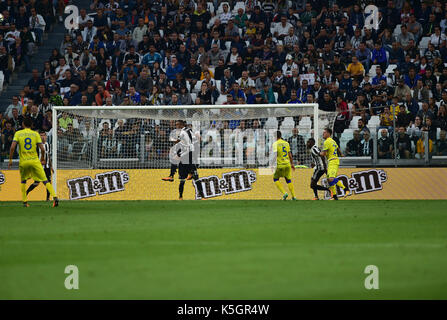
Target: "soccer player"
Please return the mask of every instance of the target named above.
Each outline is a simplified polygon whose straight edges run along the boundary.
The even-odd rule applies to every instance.
[[[186,180],[192,178],[196,182],[199,178],[197,170],[197,159],[196,154],[199,152],[197,138],[194,134],[191,128],[186,127],[186,122],[182,120],[178,120],[178,126],[182,128],[179,136],[178,151],[177,155],[180,160],[178,167],[180,183],[179,184],[179,200],[183,200],[183,195],[184,187]],[[205,197],[203,192],[203,188],[201,183],[195,183],[198,191],[199,199],[204,199]]]
[[[13,139],[10,150],[10,155],[8,168],[10,169],[12,165],[12,159],[16,146],[19,145],[19,168],[21,179],[21,188],[23,204],[24,207],[28,207],[26,189],[26,181],[32,177],[36,182],[43,182],[53,198],[53,207],[58,207],[58,199],[51,184],[47,179],[42,165],[45,165],[45,150],[42,144],[41,138],[38,132],[31,130],[32,125],[33,123],[31,118],[27,117],[23,121],[22,125],[24,129],[16,132]],[[37,151],[37,147],[39,147],[41,154],[41,158],[39,162]]]
[[[177,121],[176,124],[176,129],[171,132],[169,140],[175,143],[176,144],[180,142],[179,136],[181,132],[182,126],[180,121]],[[164,181],[174,182],[174,176],[177,170],[178,166],[177,164],[171,163],[170,173],[168,177],[165,177],[161,179]]]
[[[314,168],[314,172],[311,178],[311,182],[310,186],[313,190],[315,196],[313,200],[319,200],[318,194],[318,190],[330,191],[325,187],[317,184],[319,180],[323,174],[327,173],[327,166],[326,159],[320,155],[321,151],[315,144],[315,140],[311,137],[307,142],[307,149],[310,149],[311,155],[313,161],[312,166]]]
[[[325,140],[323,145],[323,149],[320,153],[320,155],[327,158],[328,163],[327,174],[329,185],[329,190],[331,191],[332,199],[334,200],[338,200],[337,194],[336,185],[345,190],[344,198],[349,195],[349,189],[343,185],[343,183],[337,178],[339,163],[339,156],[343,156],[336,142],[331,138],[332,132],[331,128],[325,128],[323,132],[323,137]]]
[[[43,166],[46,177],[48,181],[51,181],[52,170],[50,154],[50,147],[48,142],[47,141],[47,136],[45,132],[41,130],[40,135],[42,142],[43,147],[45,151],[44,158],[45,163]],[[34,183],[30,185],[26,192],[27,195],[39,185],[39,181],[35,181]],[[50,196],[50,192],[46,189],[46,201],[49,201]]]
[[[296,169],[293,163],[293,159],[292,154],[290,151],[290,146],[288,142],[282,139],[281,131],[277,131],[276,136],[277,140],[272,145],[274,156],[276,153],[276,169],[273,178],[274,183],[283,195],[282,199],[286,200],[288,196],[279,180],[283,176],[285,179],[292,197],[292,200],[296,200],[294,189],[291,179],[291,171]]]

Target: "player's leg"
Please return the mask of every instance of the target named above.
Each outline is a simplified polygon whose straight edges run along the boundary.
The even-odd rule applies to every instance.
[[[336,178],[338,166],[334,163],[330,161],[329,161],[327,173],[328,178],[329,190],[331,191],[332,199],[337,200],[338,200],[336,188],[336,182],[337,184]]]
[[[34,180],[37,181],[42,181],[48,191],[52,197],[53,199],[53,207],[57,207],[59,202],[52,185],[47,179],[46,175],[42,166],[40,162],[36,162],[33,166],[33,171]]]
[[[179,200],[183,200],[184,185],[185,185],[187,174],[188,176],[188,166],[180,163],[178,167],[179,173]]]
[[[283,200],[285,200],[288,196],[288,195],[285,191],[280,181],[279,182],[280,177],[282,177],[284,176],[283,171],[283,169],[277,167],[274,174],[273,179],[274,182],[276,186],[279,190],[283,196]]]
[[[329,191],[329,189],[323,186],[317,184],[323,174],[326,172],[322,170],[317,170],[319,171],[314,171],[314,173],[311,179],[311,188],[313,189],[315,197],[314,200],[319,200],[318,194],[318,190],[327,191]]]
[[[30,176],[30,167],[29,163],[25,163],[19,163],[19,170],[21,181],[21,191],[23,206],[25,207],[29,207],[29,205],[27,202],[26,183],[27,180]]]
[[[173,182],[174,180],[174,176],[177,170],[178,166],[175,164],[171,164],[170,173],[168,177],[162,178],[163,181],[168,181]]]
[[[51,178],[51,169],[49,168],[45,168],[44,171],[48,181],[52,181]],[[49,201],[50,197],[50,193],[47,189],[46,191],[46,201]]]
[[[333,194],[337,194],[336,187],[337,186],[344,190],[344,197],[347,197],[349,194],[350,193],[348,188],[345,186],[341,180],[337,178],[338,174],[338,170],[339,164],[340,163],[336,162],[332,164],[333,176],[333,180],[328,184],[333,187]]]
[[[197,167],[197,166],[193,164],[192,170],[193,171],[189,173],[188,176],[191,175],[194,181],[197,188],[200,199],[205,199],[205,195],[204,195],[202,183],[196,181],[200,179],[199,178]],[[188,180],[188,178],[186,179]]]
[[[27,195],[39,185],[39,182],[34,181],[34,183],[30,185],[28,189],[27,188],[26,193]]]
[[[294,186],[291,179],[292,174],[291,171],[291,167],[287,167],[286,169],[285,167],[285,178],[287,185],[292,197],[292,200],[296,200],[295,192],[294,190]]]

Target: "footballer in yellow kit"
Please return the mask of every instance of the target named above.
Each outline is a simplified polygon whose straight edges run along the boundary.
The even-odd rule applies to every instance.
[[[281,131],[277,131],[276,136],[277,140],[272,144],[273,154],[276,154],[276,169],[273,178],[275,184],[280,191],[283,195],[282,199],[286,200],[288,196],[279,180],[283,176],[285,179],[292,197],[292,200],[296,200],[294,189],[291,179],[291,171],[296,169],[293,164],[293,159],[292,154],[290,151],[290,146],[288,142],[282,139]]]
[[[17,144],[19,148],[19,168],[21,180],[21,186],[23,205],[28,208],[26,189],[26,181],[31,178],[38,182],[43,182],[53,198],[53,207],[58,206],[58,201],[51,183],[48,181],[42,165],[44,158],[45,151],[42,145],[42,141],[39,133],[30,129],[33,123],[31,119],[27,117],[23,121],[22,126],[25,128],[16,132],[11,145],[9,163],[8,168],[10,169],[12,165],[12,160]],[[38,156],[37,149],[38,147],[41,151],[41,161]]]
[[[332,131],[329,127],[323,130],[323,137],[325,140],[323,145],[323,149],[320,154],[322,156],[326,156],[328,165],[327,171],[327,175],[329,184],[329,188],[332,195],[332,199],[338,200],[336,189],[336,185],[343,189],[344,189],[344,195],[345,197],[349,195],[349,189],[343,185],[342,181],[337,178],[339,163],[339,156],[342,156],[341,152],[338,145],[335,140],[331,139]]]

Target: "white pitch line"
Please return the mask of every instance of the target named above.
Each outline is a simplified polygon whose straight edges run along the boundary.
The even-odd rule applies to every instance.
[[[101,246],[127,245],[138,246],[195,246],[228,246],[255,247],[320,247],[322,246],[327,247],[372,248],[392,248],[396,247],[411,248],[443,248],[447,249],[447,243],[441,244],[443,243],[329,243],[325,244],[291,243],[290,242],[284,243],[277,242],[265,243],[243,242],[237,243],[233,242],[203,241],[141,241],[116,240],[104,241],[80,240],[64,240],[62,239],[57,241],[53,240],[0,240],[0,246],[5,245],[74,245],[78,246],[82,245]]]

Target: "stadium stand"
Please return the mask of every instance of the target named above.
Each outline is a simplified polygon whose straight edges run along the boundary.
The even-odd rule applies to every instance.
[[[447,127],[447,17],[447,7],[418,0],[373,2],[380,8],[381,16],[377,30],[366,27],[363,10],[369,1],[278,1],[122,0],[95,0],[91,2],[72,1],[82,9],[79,29],[70,31],[56,47],[55,42],[61,38],[62,22],[56,22],[53,32],[43,37],[44,44],[31,61],[32,68],[40,69],[36,77],[20,70],[11,76],[11,84],[3,93],[0,100],[3,112],[0,122],[2,133],[2,153],[6,152],[10,133],[19,128],[22,113],[32,113],[36,119],[36,129],[51,130],[51,105],[172,105],[172,95],[178,95],[178,105],[227,103],[227,93],[242,99],[250,105],[260,94],[262,103],[302,103],[312,96],[322,110],[338,112],[335,133],[345,147],[353,137],[354,129],[365,131],[392,127],[397,140],[399,127],[403,127],[403,133],[415,145],[423,131],[436,133],[430,138],[439,139]],[[12,38],[8,38],[14,20],[18,31],[27,25],[18,8],[7,12],[4,1],[2,7],[5,18],[0,26],[1,43],[15,60],[19,59]],[[294,126],[307,134],[311,120],[284,122],[270,117],[263,125],[280,128]],[[0,68],[6,81],[8,67],[0,47]],[[40,1],[35,4],[38,12],[46,12],[42,2],[52,6],[53,2]],[[61,12],[64,1],[58,1],[52,12]],[[31,14],[32,4],[26,1],[25,14]],[[297,90],[297,99],[290,99],[291,88]],[[232,85],[236,81],[243,93],[235,92]],[[136,94],[130,94],[130,87],[135,87]],[[418,150],[411,150],[410,156],[414,157]],[[57,48],[50,56],[47,49]],[[361,156],[361,151],[347,155]],[[304,78],[309,86],[301,85]],[[19,34],[25,42],[26,34]],[[359,118],[365,126],[359,127]],[[439,154],[445,151],[433,150]]]

